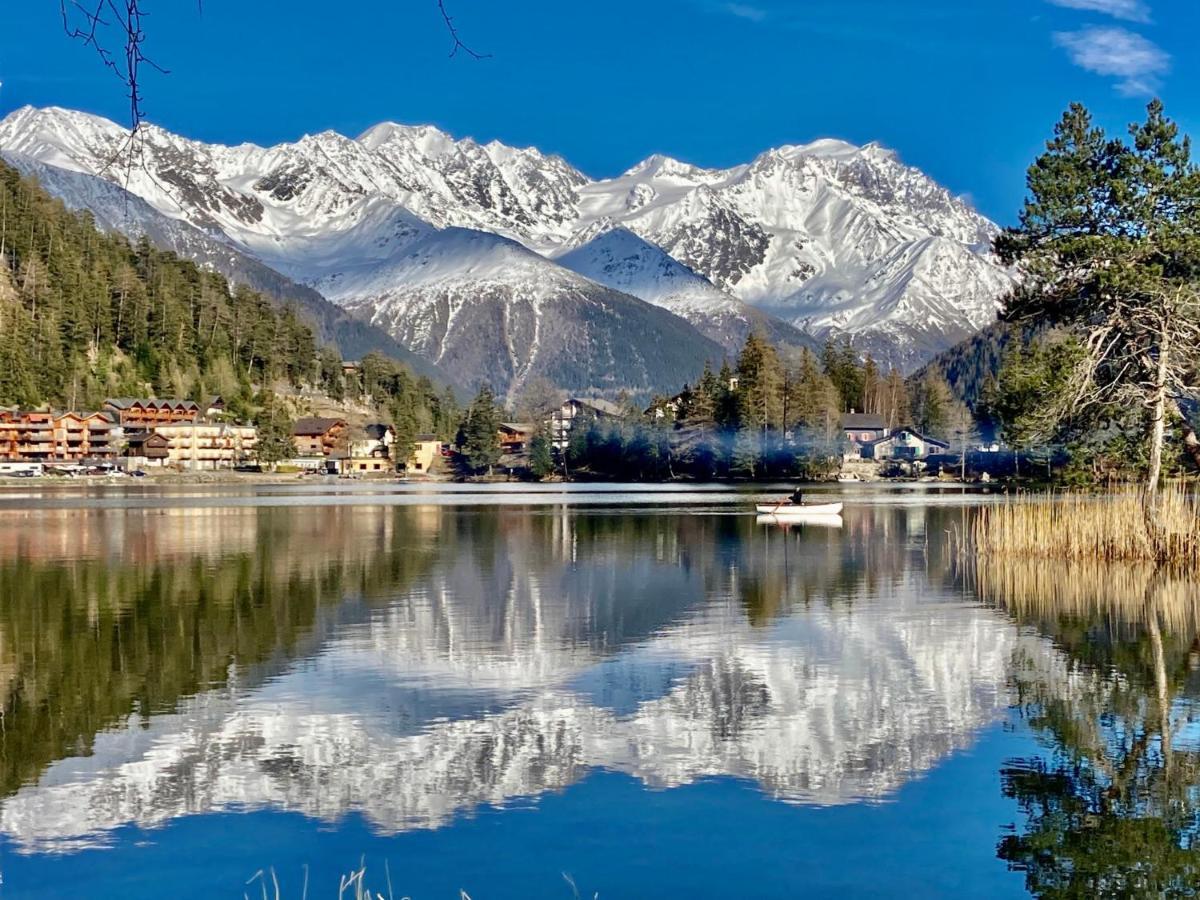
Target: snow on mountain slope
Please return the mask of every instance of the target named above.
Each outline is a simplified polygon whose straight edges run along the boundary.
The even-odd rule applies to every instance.
[[[749,333],[757,330],[775,344],[815,349],[813,340],[804,332],[745,303],[684,266],[658,247],[623,228],[613,228],[598,235],[585,244],[557,258],[560,264],[596,282],[629,294],[670,311],[692,323],[705,335],[723,346],[733,355],[739,351]]]
[[[997,228],[927,176],[874,143],[859,147],[835,139],[777,148],[733,169],[704,169],[663,156],[653,156],[615,178],[592,182],[556,155],[451,137],[432,126],[377,125],[353,140],[329,131],[275,147],[206,145],[147,126],[134,143],[135,163],[127,166],[121,152],[129,138],[120,125],[67,110],[23,108],[0,122],[0,148],[122,182],[159,211],[217,235],[291,277],[314,283],[374,261],[385,268],[397,248],[433,227],[466,227],[508,236],[545,255],[560,256],[619,226],[643,238],[718,288],[820,337],[842,333],[908,369],[994,318],[998,302],[1013,282],[988,249]],[[660,261],[647,257],[651,278]]]
[[[20,154],[0,150],[0,159],[27,176],[36,178],[43,189],[62,200],[70,209],[91,211],[100,230],[121,233],[134,240],[144,236],[156,245],[222,274],[233,283],[245,285],[299,309],[321,339],[334,344],[347,359],[356,359],[370,352],[380,352],[407,364],[413,371],[436,382],[460,386],[456,378],[399,344],[383,331],[347,313],[312,288],[295,282],[253,257],[183,221],[162,214],[140,198],[102,178],[45,164]]]
[[[718,362],[725,352],[681,318],[635,298],[590,281],[503,237],[475,230],[452,228],[429,231],[382,265],[368,265],[331,275],[315,283],[320,291],[473,386],[488,383],[502,394],[515,397],[530,379],[538,376],[571,391],[613,395],[623,390],[636,394],[673,390],[699,373],[705,362]]]
[[[743,299],[818,336],[849,333],[863,346],[906,368],[993,320],[999,298],[1012,286],[1011,277],[989,253],[996,227],[917,170],[901,164],[894,154],[874,144],[863,147],[828,140],[768,151],[748,165],[722,171],[704,171],[661,160],[651,167],[637,167],[617,179],[594,183],[581,191],[582,235],[592,221],[616,222],[663,248],[681,263]]]

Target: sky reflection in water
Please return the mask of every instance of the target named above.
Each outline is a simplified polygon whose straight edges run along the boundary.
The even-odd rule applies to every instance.
[[[963,498],[859,496],[839,528],[766,528],[741,513],[745,495],[676,493],[661,507],[620,510],[575,504],[368,505],[274,506],[203,490],[193,501],[158,497],[73,509],[59,496],[46,508],[0,511],[0,684],[7,686],[2,761],[3,896],[20,896],[83,878],[102,896],[158,896],[167,884],[183,896],[240,895],[242,879],[273,864],[299,895],[298,872],[308,863],[316,897],[366,853],[375,871],[386,857],[404,895],[571,897],[566,870],[587,896],[633,896],[668,890],[697,896],[814,893],[1022,893],[1021,827],[1035,828],[1028,772],[1054,765],[1031,736],[1058,733],[1027,701],[1080,721],[1127,701],[1104,692],[1121,660],[1103,656],[1104,636],[1066,626],[1037,603],[1054,579],[965,572],[946,541],[971,513]],[[1187,666],[1187,618],[1168,622],[1163,659]],[[1187,706],[1188,678],[1168,685],[1177,715]],[[1137,710],[1151,710],[1158,689],[1151,677]],[[1084,695],[1094,704],[1085,711],[1061,711]]]

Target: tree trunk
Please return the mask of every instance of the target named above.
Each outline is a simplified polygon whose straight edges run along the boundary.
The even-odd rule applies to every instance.
[[[1148,499],[1154,502],[1160,485],[1167,406],[1167,384],[1169,372],[1169,336],[1165,326],[1161,336],[1154,386],[1154,393],[1152,405],[1152,424],[1149,469],[1146,486]]]
[[[1165,551],[1165,534],[1160,515],[1160,501],[1159,490],[1161,478],[1167,404],[1167,384],[1169,372],[1169,335],[1165,323],[1161,335],[1154,386],[1155,390],[1152,405],[1152,424],[1149,468],[1144,505],[1144,516],[1146,527],[1160,559]]]

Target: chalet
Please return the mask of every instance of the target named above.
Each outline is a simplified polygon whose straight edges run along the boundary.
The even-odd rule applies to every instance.
[[[195,401],[188,400],[123,398],[112,398],[105,401],[105,411],[111,413],[122,428],[129,430],[145,430],[160,425],[188,422],[195,422],[201,415],[203,411]]]
[[[382,423],[372,423],[364,426],[360,429],[354,429],[349,438],[349,450],[351,458],[391,459],[392,454],[392,448],[396,440],[396,434],[393,426]]]
[[[552,443],[558,449],[566,449],[570,433],[577,418],[581,417],[599,419],[619,419],[624,417],[624,412],[620,406],[606,400],[595,399],[568,398],[552,415],[550,421]]]
[[[864,458],[879,460],[889,460],[906,461],[921,460],[933,455],[946,452],[949,448],[949,443],[920,434],[914,427],[907,426],[890,432],[887,436],[863,445],[862,450]]]
[[[530,423],[501,422],[498,427],[498,440],[502,454],[518,455],[526,452],[531,441],[537,429],[535,425]]]
[[[843,438],[848,446],[846,458],[866,458],[864,447],[887,436],[887,426],[880,415],[851,412],[842,416],[840,425]]]
[[[347,424],[343,419],[320,417],[306,417],[295,420],[292,435],[298,457],[314,458],[319,457],[331,458],[340,453],[346,455],[348,438],[347,431]]]
[[[420,434],[415,437],[412,450],[406,465],[407,471],[420,474],[427,474],[441,454],[443,444],[432,434]]]
[[[227,469],[246,463],[255,458],[257,442],[257,429],[252,426],[244,426],[221,423],[188,422],[157,426],[153,430],[154,434],[167,440],[167,452],[166,465],[191,470],[204,470]]]
[[[385,474],[393,471],[395,467],[392,458],[392,450],[396,440],[395,430],[393,426],[382,423],[372,423],[352,432],[349,439],[349,455],[344,470],[357,474]]]
[[[126,443],[124,455],[132,467],[162,466],[167,464],[169,457],[170,440],[164,436],[152,431],[125,432],[124,438]]]

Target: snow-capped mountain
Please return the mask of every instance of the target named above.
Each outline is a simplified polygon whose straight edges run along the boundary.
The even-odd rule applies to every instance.
[[[748,164],[726,169],[703,169],[663,156],[651,157],[616,178],[593,181],[558,157],[527,149],[455,139],[434,127],[380,124],[353,140],[329,131],[275,147],[205,145],[147,125],[132,142],[123,127],[93,116],[59,109],[23,108],[0,122],[0,147],[54,165],[121,182],[164,215],[190,222],[298,281],[313,284],[346,275],[346,284],[361,279],[368,264],[395,270],[391,257],[428,228],[460,227],[498,233],[546,256],[560,257],[619,227],[640,237],[719,290],[707,298],[722,310],[730,295],[815,335],[848,333],[862,346],[908,368],[990,322],[1012,278],[989,253],[995,226],[919,171],[878,145],[856,146],[832,139],[767,151]],[[663,275],[662,259],[642,252],[621,276],[631,288]],[[569,257],[593,278],[596,266]],[[362,297],[339,296],[363,309]],[[704,317],[688,307],[693,323]]]
[[[514,398],[532,378],[544,379],[568,390],[614,394],[624,390],[636,394],[668,391],[699,374],[705,363],[721,359],[725,351],[682,319],[641,300],[586,279],[507,238],[475,229],[430,229],[385,262],[331,274],[315,282],[319,290],[448,371],[460,372],[471,384],[489,383]]]
[[[692,323],[705,335],[736,355],[750,333],[756,331],[766,336],[772,343],[785,347],[816,349],[813,338],[799,329],[750,306],[677,261],[660,248],[624,228],[618,227],[603,232],[585,244],[556,258],[560,264],[596,282],[626,293],[668,310]]]

